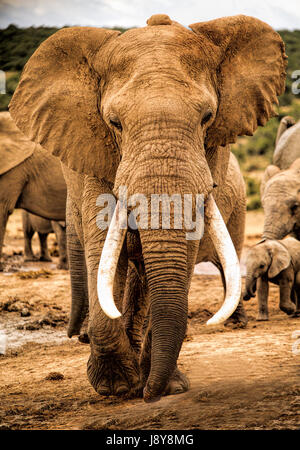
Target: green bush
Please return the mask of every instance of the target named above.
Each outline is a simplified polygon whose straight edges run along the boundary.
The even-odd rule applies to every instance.
[[[6,94],[4,94],[0,95],[0,111],[3,111],[8,110],[8,105],[20,78],[20,72],[9,74],[6,77]]]

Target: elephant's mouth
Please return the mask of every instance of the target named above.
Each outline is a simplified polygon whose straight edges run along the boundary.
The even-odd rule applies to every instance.
[[[211,195],[207,198],[205,215],[208,220],[208,230],[218,255],[223,268],[226,282],[226,296],[223,304],[219,311],[210,319],[208,320],[207,325],[216,325],[222,323],[230,317],[237,307],[240,299],[241,291],[241,279],[239,262],[232,242],[225,224],[214,200]],[[119,258],[123,243],[127,232],[127,228],[120,226],[120,203],[118,202],[114,212],[113,217],[108,230],[101,256],[98,270],[97,289],[100,305],[103,310],[110,318],[114,319],[122,316],[115,304],[113,294],[114,279]]]

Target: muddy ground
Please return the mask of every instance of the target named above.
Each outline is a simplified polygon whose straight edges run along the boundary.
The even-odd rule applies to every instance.
[[[89,346],[79,343],[76,338],[68,339],[65,333],[70,304],[69,272],[55,269],[55,256],[53,263],[23,263],[21,221],[20,211],[15,211],[9,221],[4,250],[6,261],[5,272],[0,274],[0,336],[4,329],[7,336],[7,349],[5,355],[0,356],[0,429],[223,429],[300,429],[300,350],[292,334],[300,329],[300,319],[288,317],[278,309],[278,288],[272,285],[270,296],[270,322],[259,322],[255,320],[257,309],[256,299],[245,304],[250,319],[247,329],[230,329],[221,326],[213,330],[206,328],[205,322],[221,303],[223,294],[220,277],[208,266],[198,267],[193,279],[189,300],[190,318],[186,337],[179,359],[179,366],[190,376],[191,388],[186,394],[166,397],[156,404],[145,404],[141,399],[125,400],[112,397],[106,398],[98,395],[89,384],[86,374],[86,365],[89,354]],[[263,219],[261,213],[250,213],[247,218],[247,231],[244,256],[248,246],[259,239]],[[50,249],[55,250],[53,234],[49,237]],[[37,241],[33,247],[38,250]]]

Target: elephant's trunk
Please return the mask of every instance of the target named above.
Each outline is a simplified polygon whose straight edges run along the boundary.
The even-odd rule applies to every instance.
[[[140,234],[149,292],[152,329],[151,370],[144,391],[144,398],[146,402],[159,400],[174,370],[185,334],[187,322],[187,243],[184,230],[155,230],[155,239],[152,230],[141,230]]]
[[[279,240],[283,239],[284,237],[292,231],[292,227],[286,226],[284,225],[286,224],[281,224],[276,221],[274,217],[273,220],[267,216],[265,219],[264,229],[262,235],[262,239]]]
[[[257,279],[251,274],[249,273],[247,273],[245,284],[245,289],[243,295],[243,299],[246,300],[251,300],[249,299],[255,296]]]

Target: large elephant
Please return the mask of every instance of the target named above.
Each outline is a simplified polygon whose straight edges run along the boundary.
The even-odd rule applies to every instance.
[[[57,240],[59,251],[59,261],[57,267],[59,269],[68,269],[66,242],[66,225],[65,221],[51,221],[27,212],[28,211],[22,211],[22,224],[24,236],[24,261],[36,261],[37,259],[33,253],[32,246],[32,239],[35,232],[38,233],[40,244],[40,249],[39,260],[42,261],[53,261],[52,260],[49,254],[47,242],[48,234],[54,232]]]
[[[31,139],[61,158],[68,188],[67,211],[68,247],[72,286],[72,312],[69,334],[77,334],[89,300],[89,320],[88,333],[91,349],[88,365],[88,378],[97,392],[105,395],[125,393],[143,387],[144,401],[155,401],[165,392],[182,392],[187,386],[186,380],[176,367],[187,324],[188,293],[195,262],[202,261],[207,252],[213,253],[216,263],[223,266],[226,289],[224,304],[210,323],[219,323],[231,316],[240,300],[240,278],[236,254],[222,217],[234,229],[241,230],[237,219],[244,208],[244,201],[238,202],[236,188],[224,190],[230,152],[229,145],[240,135],[251,134],[274,114],[272,105],[284,90],[286,62],[283,43],[279,35],[265,23],[251,17],[235,16],[192,25],[187,29],[163,14],[149,18],[146,27],[121,33],[113,30],[79,27],[60,30],[42,44],[28,61],[10,105],[10,111],[19,128]],[[192,218],[197,217],[196,196],[201,193],[205,200],[205,233],[201,241],[186,238],[189,226],[164,228],[161,217],[157,226],[151,228],[151,216],[136,230],[123,228],[122,203],[119,193],[125,186],[129,199],[138,194],[145,196],[150,211],[152,194],[192,196]],[[108,231],[95,223],[104,208],[102,196],[114,193],[118,200]],[[140,356],[139,352],[142,326],[149,305],[150,317]],[[98,284],[99,302],[97,292],[98,271],[100,275]]]
[[[282,170],[288,169],[295,160],[300,157],[300,120],[296,124],[293,117],[289,116],[285,116],[281,121],[277,132],[276,141],[276,145],[273,156],[273,164],[278,167]]]
[[[65,217],[67,189],[63,176],[59,160],[45,151],[38,145],[30,141],[20,132],[11,118],[9,112],[0,112],[0,155],[1,159],[0,170],[0,262],[1,260],[3,243],[6,226],[9,215],[13,212],[14,208],[21,208],[29,212],[49,220],[64,221]]]
[[[286,235],[291,234],[300,241],[300,158],[297,158],[287,170],[280,170],[276,165],[271,165],[265,170],[261,186],[261,192],[262,204],[265,216],[264,221],[263,238],[279,240],[284,238]]]

